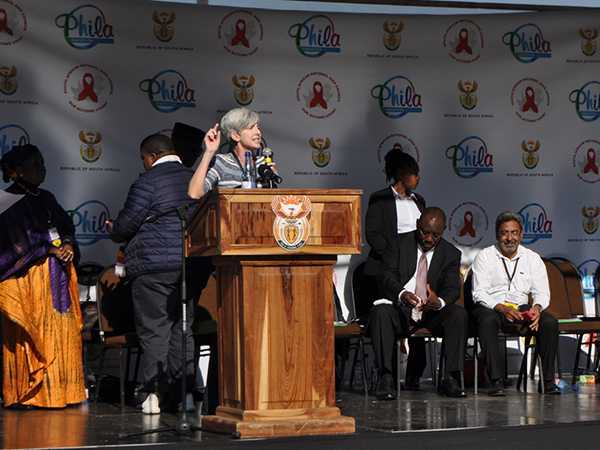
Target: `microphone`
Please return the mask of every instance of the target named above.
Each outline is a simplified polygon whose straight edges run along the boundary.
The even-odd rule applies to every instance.
[[[273,150],[266,146],[262,151],[260,156],[257,157],[255,162],[256,166],[258,181],[264,188],[276,188],[278,184],[281,184],[283,180],[273,169]]]

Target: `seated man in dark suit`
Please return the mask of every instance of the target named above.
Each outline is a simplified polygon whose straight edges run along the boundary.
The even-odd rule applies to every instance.
[[[440,208],[431,207],[424,210],[410,239],[403,239],[395,242],[384,263],[384,270],[378,278],[379,291],[385,293],[386,298],[375,301],[369,317],[369,332],[373,342],[379,374],[379,381],[376,394],[379,399],[392,399],[396,396],[393,375],[394,348],[398,335],[407,335],[411,327],[426,328],[436,335],[443,337],[446,350],[446,373],[439,392],[451,397],[462,397],[466,395],[459,382],[461,372],[464,366],[464,357],[467,335],[467,314],[463,308],[454,304],[460,295],[460,251],[441,237],[446,226],[446,216]],[[407,365],[406,388],[416,390],[426,365],[424,341],[418,341],[411,345]]]

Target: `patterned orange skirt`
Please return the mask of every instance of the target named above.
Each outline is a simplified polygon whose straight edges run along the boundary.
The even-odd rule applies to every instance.
[[[49,259],[46,258],[30,268],[26,275],[16,278],[10,278],[0,283],[0,311],[2,315],[3,359],[3,398],[5,407],[16,404],[50,408],[59,408],[71,404],[80,403],[86,399],[82,358],[82,343],[81,332],[82,324],[76,273],[72,264],[68,266],[69,281],[70,307],[62,314],[53,307],[50,278]]]

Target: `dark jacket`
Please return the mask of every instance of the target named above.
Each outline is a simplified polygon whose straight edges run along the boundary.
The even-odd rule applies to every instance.
[[[461,252],[445,239],[441,239],[435,248],[433,256],[427,274],[427,281],[433,291],[448,304],[455,303],[460,295],[460,264]],[[383,270],[378,279],[381,289],[385,294],[385,298],[396,301],[405,284],[410,280],[416,271],[417,257],[416,231],[409,234],[406,239],[402,240],[402,249],[395,242],[383,263]]]
[[[181,269],[182,248],[181,224],[175,208],[192,202],[187,193],[188,185],[193,172],[177,162],[166,162],[157,165],[141,175],[131,186],[124,206],[114,223],[111,238],[117,242],[126,242],[125,261],[127,276],[132,277],[145,273],[175,271]]]
[[[365,267],[364,274],[370,276],[376,276],[382,271],[381,262],[385,257],[387,253],[391,250],[391,246],[396,242],[398,236],[397,229],[397,223],[396,204],[394,194],[390,186],[372,194],[369,199],[369,203],[366,215],[365,225],[366,233],[366,239],[371,248]],[[423,197],[413,192],[413,198],[418,208],[422,211],[425,207],[425,201]]]

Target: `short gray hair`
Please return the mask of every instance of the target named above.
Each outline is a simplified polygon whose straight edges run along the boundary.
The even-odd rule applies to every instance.
[[[239,133],[244,129],[249,128],[259,122],[260,117],[257,113],[246,108],[241,107],[232,109],[225,114],[221,119],[220,124],[221,133],[229,142],[231,139],[231,132],[234,131]]]
[[[522,217],[518,214],[514,213],[510,211],[504,211],[497,216],[495,226],[496,236],[498,236],[499,229],[502,224],[510,221],[514,221],[518,223],[521,230],[523,230],[523,222]]]

